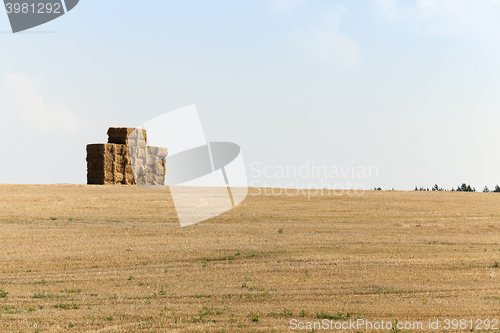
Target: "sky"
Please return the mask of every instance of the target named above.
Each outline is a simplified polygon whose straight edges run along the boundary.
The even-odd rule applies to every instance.
[[[234,142],[241,146],[250,186],[314,188],[374,188],[410,190],[416,186],[452,188],[464,182],[479,189],[500,184],[500,29],[500,0],[427,0],[405,1],[390,0],[338,1],[330,0],[186,1],[110,1],[80,0],[78,6],[58,19],[24,32],[12,34],[6,12],[0,12],[0,183],[45,184],[86,182],[85,144],[107,142],[107,127],[134,127],[168,111],[196,104],[207,140]]]

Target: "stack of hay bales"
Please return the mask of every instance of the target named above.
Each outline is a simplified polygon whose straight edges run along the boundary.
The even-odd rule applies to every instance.
[[[133,128],[120,128],[110,127],[108,130],[108,143],[94,144],[87,145],[87,184],[116,184],[139,185],[164,185],[165,179],[165,160],[168,152],[167,148],[159,147],[151,147],[147,146],[147,135],[146,130],[141,130]]]

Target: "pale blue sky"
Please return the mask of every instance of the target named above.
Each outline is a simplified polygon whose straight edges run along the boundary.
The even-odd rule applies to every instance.
[[[58,19],[24,33],[9,34],[10,26],[5,12],[0,12],[0,148],[0,183],[86,183],[85,144],[105,141],[108,126],[135,126],[165,112],[196,103],[208,140],[236,142],[241,146],[252,185],[263,185],[264,177],[255,180],[256,168],[312,165],[343,168],[377,166],[378,178],[324,177],[323,184],[346,186],[347,182],[372,187],[411,189],[416,185],[430,187],[435,183],[448,188],[465,181],[478,189],[500,183],[500,93],[500,0],[341,1],[297,0],[235,1],[106,1],[82,0],[75,9]],[[277,176],[266,180],[269,185],[296,184],[296,179]],[[312,176],[299,180],[299,186],[321,185],[321,179]]]

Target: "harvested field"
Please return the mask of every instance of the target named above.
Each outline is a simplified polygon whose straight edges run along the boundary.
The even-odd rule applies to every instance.
[[[45,185],[0,185],[0,332],[132,332],[290,332],[290,319],[307,322],[330,318],[335,322],[347,319],[367,319],[373,321],[420,321],[452,319],[500,319],[500,193],[366,191],[362,196],[347,192],[339,196],[327,191],[319,195],[289,191],[288,195],[273,195],[270,190],[252,189],[244,202],[229,212],[193,226],[180,228],[168,191],[148,190],[133,186]],[[355,330],[330,330],[335,331],[370,331],[363,328]]]

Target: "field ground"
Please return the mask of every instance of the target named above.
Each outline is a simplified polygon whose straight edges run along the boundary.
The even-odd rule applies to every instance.
[[[360,196],[348,192],[340,196],[328,192],[308,198],[308,194],[273,195],[270,190],[254,189],[240,206],[219,216],[192,226],[180,228],[169,192],[122,186],[41,185],[0,185],[0,332],[131,332],[289,332],[291,318],[307,323],[331,317],[333,321],[362,318],[374,321],[420,321],[452,319],[500,319],[500,198],[500,194],[488,193],[368,191]]]

